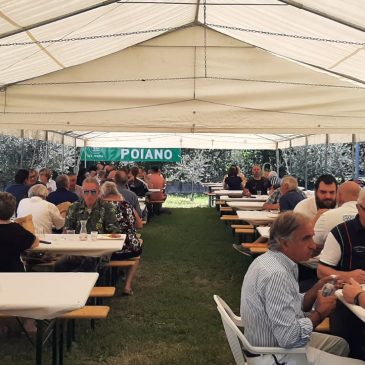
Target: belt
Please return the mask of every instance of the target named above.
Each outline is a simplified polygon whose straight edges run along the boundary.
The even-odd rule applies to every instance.
[[[257,354],[253,354],[245,350],[243,350],[244,354],[249,358],[259,357],[261,355]]]

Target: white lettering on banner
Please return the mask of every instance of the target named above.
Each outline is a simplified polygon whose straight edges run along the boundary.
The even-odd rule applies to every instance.
[[[131,152],[131,158],[135,160],[139,158],[139,154],[140,154],[138,149],[132,149]]]
[[[165,150],[164,154],[164,158],[167,160],[170,160],[172,157],[172,151],[170,150]]]
[[[148,159],[153,159],[153,157],[152,152],[149,148],[146,153],[145,157],[146,161]]]
[[[159,160],[163,159],[163,150],[161,149],[156,149],[155,152],[155,156],[153,157],[157,160],[158,158]]]
[[[121,159],[122,161],[125,157],[126,156],[129,154],[129,149],[125,148],[122,148],[121,151]]]

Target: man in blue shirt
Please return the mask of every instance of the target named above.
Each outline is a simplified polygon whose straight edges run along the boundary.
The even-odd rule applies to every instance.
[[[59,175],[56,179],[56,187],[57,187],[56,191],[52,192],[48,195],[47,200],[55,205],[56,205],[60,204],[64,202],[68,202],[72,203],[78,200],[78,196],[74,193],[68,190],[69,186],[69,178],[68,176],[63,174],[64,175]]]
[[[12,194],[16,199],[16,208],[17,208],[21,199],[29,197],[28,196],[28,191],[30,186],[29,181],[29,171],[25,169],[20,169],[16,172],[15,177],[15,183],[10,185],[6,187],[5,191]]]

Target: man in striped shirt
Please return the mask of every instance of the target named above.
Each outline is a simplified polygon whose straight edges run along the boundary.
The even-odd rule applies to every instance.
[[[314,328],[334,310],[336,300],[335,295],[324,297],[320,291],[324,284],[329,281],[331,277],[322,278],[314,287],[304,294],[299,294],[298,281],[298,263],[309,259],[316,247],[313,238],[314,233],[311,221],[305,216],[298,213],[287,212],[280,215],[270,228],[270,251],[254,260],[247,272],[244,279],[241,296],[241,314],[246,337],[253,346],[270,347],[296,348],[306,346],[308,364],[322,365],[353,364],[365,364],[361,361],[342,357],[347,355],[349,350],[347,342],[341,338],[313,332]],[[269,355],[258,356],[246,353],[249,365],[272,365],[279,364],[294,365],[295,361],[290,354],[277,356]],[[315,302],[315,309],[311,310]]]

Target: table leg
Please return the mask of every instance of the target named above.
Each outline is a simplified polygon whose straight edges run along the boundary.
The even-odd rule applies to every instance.
[[[36,365],[42,365],[43,347],[43,336],[44,326],[44,322],[40,320],[37,320],[37,326],[36,345]]]

